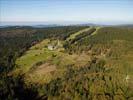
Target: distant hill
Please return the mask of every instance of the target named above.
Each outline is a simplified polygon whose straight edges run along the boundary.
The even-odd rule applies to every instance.
[[[65,24],[67,25],[63,24],[43,24],[29,25],[2,25],[1,23],[0,28],[12,27],[21,28],[21,27],[25,28],[29,27],[30,28],[42,28],[53,27],[66,26],[102,26],[107,27],[105,26],[109,27],[108,26],[123,27],[133,27],[133,24],[123,24],[113,25],[109,24],[111,25],[100,24],[88,23],[83,23],[79,24]]]

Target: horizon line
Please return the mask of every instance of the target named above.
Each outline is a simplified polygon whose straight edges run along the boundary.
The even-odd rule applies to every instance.
[[[129,24],[133,24],[133,22],[128,22],[114,21],[104,21],[100,22],[92,21],[0,21],[0,26],[9,25],[9,26],[12,25],[10,26],[21,25],[25,25],[23,26],[28,25],[72,25],[76,24],[74,25],[79,24],[88,24],[103,25],[120,25],[125,24],[123,25],[127,24],[125,25]]]

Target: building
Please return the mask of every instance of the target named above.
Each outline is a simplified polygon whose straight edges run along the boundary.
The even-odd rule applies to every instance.
[[[54,50],[54,46],[50,45],[48,45],[48,49],[50,50]]]

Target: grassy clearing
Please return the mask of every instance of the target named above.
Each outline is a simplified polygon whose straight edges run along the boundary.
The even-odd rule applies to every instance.
[[[58,66],[65,66],[71,64],[72,64],[79,65],[75,63],[79,61],[81,62],[82,61],[81,65],[85,65],[85,64],[87,61],[85,59],[80,59],[80,55],[70,55],[66,53],[61,52],[56,50],[51,51],[50,49],[49,51],[47,47],[48,45],[51,41],[48,39],[46,39],[44,40],[43,41],[39,43],[34,46],[32,46],[27,52],[26,51],[24,55],[16,60],[16,65],[25,72],[29,71],[32,66],[38,62],[42,61],[46,61],[51,60],[51,63]],[[78,32],[71,35],[67,40],[75,38],[76,35],[77,37],[77,35],[82,33],[83,32],[90,30],[90,28],[85,28],[87,29],[84,29]],[[88,56],[86,57],[86,55],[82,55],[84,56],[81,58],[88,58]],[[53,57],[53,55],[56,55],[56,57]]]
[[[17,66],[21,67],[23,70],[28,71],[31,66],[40,61],[44,61],[48,59],[52,56],[53,52],[49,51],[45,48],[41,49],[43,50],[33,50],[33,49],[26,52],[26,54],[18,59],[16,61]]]
[[[85,28],[87,29],[84,29],[71,35],[69,35],[71,36],[67,38],[67,42],[68,41],[75,38],[76,36],[80,34],[89,30],[91,29],[89,28]]]
[[[93,35],[97,34],[97,33],[100,28],[103,28],[99,26],[100,27],[95,27],[96,29],[97,30],[90,35]]]
[[[66,39],[68,41],[73,39],[80,34],[83,34],[81,33],[86,32],[93,28],[96,28],[96,31],[91,34],[94,35],[98,32],[97,31],[102,27],[91,27],[84,29],[71,35],[69,35],[71,36]]]
[[[48,39],[47,39],[33,46],[22,56],[16,60],[16,65],[18,66],[16,70],[21,70],[21,72],[25,73],[25,82],[28,83],[36,83],[43,84],[44,82],[48,82],[52,79],[56,77],[60,77],[64,72],[67,66],[69,65],[73,65],[77,67],[86,65],[88,61],[90,58],[90,56],[85,54],[77,55],[79,54],[73,54],[71,55],[67,53],[59,51],[60,50],[49,50],[47,47],[48,45],[51,41]],[[35,64],[39,63],[37,62],[45,62],[50,64],[46,66],[45,66],[42,65],[45,65],[45,63],[39,66],[37,66],[36,65],[35,71],[31,70]],[[43,66],[42,69],[40,66]],[[53,73],[55,74],[51,74],[51,72]]]
[[[50,60],[53,59],[53,55],[55,55],[61,56],[62,54],[60,52],[56,51],[52,51],[47,49],[47,46],[50,41],[51,40],[46,39],[39,43],[34,46],[32,46],[27,52],[26,51],[24,55],[16,60],[16,65],[18,66],[16,70],[14,72],[18,70],[21,70],[21,72],[25,73],[25,82],[28,83],[37,83],[37,82],[41,83],[49,81],[52,77],[53,76],[49,73],[54,70],[51,70],[54,68],[55,70],[56,66],[55,65],[45,66],[42,65],[38,66],[36,66],[36,71],[33,71],[31,70],[33,66],[39,62],[43,62],[41,61],[46,62],[44,61],[48,62],[52,61]],[[15,73],[13,73],[17,75],[19,72],[19,71]],[[41,66],[43,66],[43,69],[42,67],[40,70],[40,66]],[[57,56],[56,56],[56,58],[59,58]],[[57,59],[55,59],[57,60],[59,59]]]

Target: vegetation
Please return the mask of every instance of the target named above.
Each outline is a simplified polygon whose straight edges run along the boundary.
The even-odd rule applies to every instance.
[[[0,99],[8,100],[8,99],[12,100],[16,99],[21,100],[29,99],[34,100],[63,100],[114,100],[132,100],[133,98],[133,60],[133,27],[99,27],[77,26],[64,26],[66,27],[43,28],[21,27],[15,27],[1,28],[0,31],[0,49],[0,54],[3,56],[0,59],[0,79]],[[51,50],[47,47],[51,44],[59,47],[55,49]]]
[[[19,56],[21,56],[24,52],[28,50],[28,48],[32,46],[42,40],[48,38],[53,38],[60,39],[62,40],[66,38],[74,32],[76,32],[82,29],[86,28],[86,26],[81,27],[79,26],[66,26],[62,27],[44,28],[40,28],[38,29],[30,27],[13,27],[1,28],[0,31],[0,54],[2,57],[0,59],[0,65],[3,67],[0,67],[0,71],[3,72],[4,70],[6,71],[12,69],[11,65],[13,66],[15,65],[10,63],[14,63],[15,59]]]

